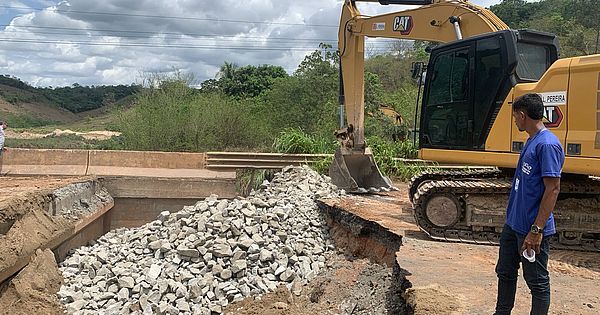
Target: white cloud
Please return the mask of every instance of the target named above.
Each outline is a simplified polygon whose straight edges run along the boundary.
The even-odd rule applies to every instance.
[[[335,47],[337,35],[337,26],[342,0],[315,0],[293,1],[271,0],[182,0],[178,1],[158,0],[105,0],[101,1],[75,0],[62,1],[38,0],[35,5],[30,2],[12,0],[7,5],[18,7],[29,6],[35,9],[1,9],[1,13],[13,15],[9,25],[0,31],[0,38],[5,40],[0,44],[0,73],[10,74],[36,85],[69,85],[76,82],[83,85],[100,84],[128,84],[139,81],[140,73],[144,71],[168,72],[175,70],[193,72],[200,81],[213,77],[225,61],[242,65],[277,64],[292,72],[307,53],[318,48],[319,42],[329,40]],[[365,15],[401,10],[403,6],[381,6],[377,4],[359,4]],[[472,1],[487,6],[499,0]],[[328,25],[335,27],[313,27],[299,24]],[[45,10],[34,10],[44,4]]]

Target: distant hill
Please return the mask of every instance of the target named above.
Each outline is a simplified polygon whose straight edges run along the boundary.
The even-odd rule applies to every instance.
[[[90,118],[105,116],[116,107],[126,107],[132,102],[134,94],[142,88],[136,85],[96,86],[87,87],[76,84],[70,87],[42,88],[33,87],[17,78],[5,75],[0,75],[0,119],[7,119],[12,127],[38,127],[50,125],[71,125],[83,120],[90,121]]]

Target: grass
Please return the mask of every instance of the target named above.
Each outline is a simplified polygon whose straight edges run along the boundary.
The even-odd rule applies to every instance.
[[[36,139],[17,139],[7,138],[5,143],[6,147],[10,149],[11,147],[18,148],[43,149],[87,149],[110,150],[118,150],[123,149],[119,138],[114,138],[107,140],[88,140],[76,135],[64,135],[60,136],[54,136]]]
[[[272,145],[275,152],[283,153],[302,154],[300,153],[310,154],[332,153],[336,149],[336,145],[332,138],[331,140],[315,135],[309,135],[300,129],[294,128],[290,128],[281,132]]]
[[[251,191],[258,189],[265,179],[271,180],[277,170],[267,169],[245,169],[237,172],[236,188],[239,193],[243,196],[248,196]]]
[[[11,128],[36,128],[56,124],[60,122],[44,119],[23,114],[19,114],[5,113],[4,112],[0,114],[1,119],[8,121]]]

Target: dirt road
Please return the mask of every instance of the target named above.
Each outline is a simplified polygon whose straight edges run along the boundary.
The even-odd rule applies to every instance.
[[[410,202],[408,201],[405,184],[399,184],[400,191],[392,193],[387,196],[373,196],[366,198],[354,198],[343,200],[344,208],[366,219],[373,220],[395,232],[404,236],[403,245],[397,255],[398,264],[409,274],[407,278],[416,290],[417,304],[422,308],[415,310],[423,314],[493,314],[496,296],[496,276],[494,270],[497,257],[498,247],[494,246],[441,242],[431,240],[414,225]],[[593,253],[553,250],[550,256],[549,268],[551,273],[552,295],[551,314],[600,314],[600,253]],[[514,314],[528,314],[530,305],[530,293],[524,281],[520,275]]]

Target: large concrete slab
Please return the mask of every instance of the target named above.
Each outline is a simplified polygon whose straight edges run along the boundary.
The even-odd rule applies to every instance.
[[[81,176],[86,175],[109,176],[161,177],[170,178],[206,178],[210,179],[221,178],[229,179],[235,177],[235,170],[222,171],[206,170],[206,157],[204,153],[161,152],[139,151],[110,151],[88,150],[63,150],[27,149],[11,148],[0,157],[0,174],[19,175]]]
[[[232,198],[237,196],[235,185],[236,180],[235,177],[210,179],[200,178],[162,178],[140,177],[114,177],[102,177],[100,180],[114,198],[148,198],[153,199],[157,198],[174,199],[199,199],[207,197],[212,194],[216,194],[223,198]]]
[[[161,152],[139,151],[104,151],[92,150],[90,152],[88,174],[103,176],[131,176],[146,177],[213,178],[230,178],[235,176],[234,172],[226,172],[210,171],[205,169],[205,153]]]
[[[86,175],[89,155],[87,150],[62,150],[40,149],[23,149],[11,148],[4,152],[1,158],[0,165],[0,174],[17,175],[57,175],[80,176]]]

